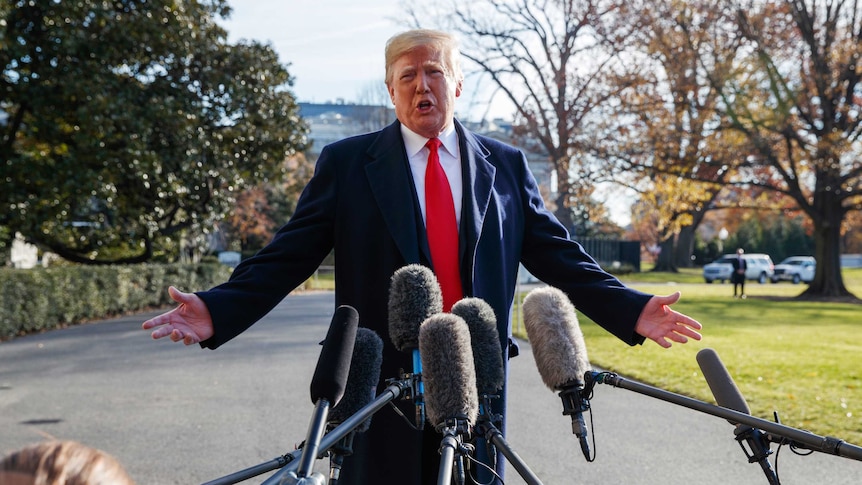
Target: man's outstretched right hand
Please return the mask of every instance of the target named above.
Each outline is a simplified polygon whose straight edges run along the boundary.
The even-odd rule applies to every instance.
[[[180,305],[170,311],[143,322],[142,328],[146,330],[155,329],[152,333],[154,340],[169,336],[172,341],[177,342],[181,341],[187,345],[191,345],[209,339],[214,333],[212,319],[208,309],[202,300],[195,293],[184,293],[172,286],[168,290],[171,298]]]

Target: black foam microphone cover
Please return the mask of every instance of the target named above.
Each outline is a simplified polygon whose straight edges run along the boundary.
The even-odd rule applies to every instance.
[[[398,269],[391,278],[388,307],[389,329],[390,339],[399,351],[406,352],[418,348],[419,328],[423,321],[432,315],[442,312],[442,299],[440,287],[435,275],[429,268],[418,264],[411,264]]]
[[[532,290],[525,298],[522,305],[525,325],[538,370],[546,386],[553,390],[562,390],[573,386],[584,387],[584,374],[591,369],[582,332],[580,329],[574,307],[565,293],[555,287],[542,287]]]
[[[334,407],[343,396],[348,376],[358,325],[359,317],[357,311],[352,307],[344,305],[338,307],[334,314],[323,345],[312,379],[310,388],[312,402],[316,404],[321,399],[325,399]]]
[[[483,300],[478,298],[466,298],[457,302],[451,309],[451,313],[460,317],[465,321],[468,327],[471,339],[471,344],[474,360],[477,388],[479,395],[493,395],[503,388],[505,378],[502,351],[495,313],[491,306]]]
[[[339,424],[351,417],[365,406],[374,400],[381,370],[383,346],[383,341],[374,331],[366,328],[358,328],[344,395],[338,404],[329,411],[328,419],[331,424]],[[364,432],[370,427],[371,417],[355,429],[356,432]]]
[[[425,320],[420,327],[419,346],[423,369],[423,377],[425,384],[425,399],[428,421],[438,430],[442,429],[448,420],[455,418],[464,418],[471,424],[475,424],[478,413],[478,399],[475,376],[475,370],[468,326],[461,317],[447,313],[438,313]]]
[[[719,406],[731,409],[746,414],[751,414],[748,404],[714,349],[708,348],[704,348],[697,353],[696,359],[700,367],[705,379]]]

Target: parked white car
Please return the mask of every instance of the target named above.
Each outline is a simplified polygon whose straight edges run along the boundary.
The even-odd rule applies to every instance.
[[[747,263],[746,274],[746,280],[756,280],[762,285],[772,278],[773,274],[774,266],[770,256],[766,254],[758,253],[753,253],[749,254],[742,254]],[[733,268],[732,261],[737,258],[737,254],[726,254],[719,259],[703,266],[703,276],[706,283],[711,283],[717,280],[723,283],[730,280],[730,276]]]
[[[774,273],[770,280],[774,283],[781,281],[790,281],[794,284],[798,284],[800,281],[808,283],[812,281],[814,277],[816,266],[816,262],[814,258],[809,256],[795,256],[786,258],[774,267]]]

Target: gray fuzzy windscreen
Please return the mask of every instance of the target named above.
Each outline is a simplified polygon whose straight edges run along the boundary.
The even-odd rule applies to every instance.
[[[419,327],[425,319],[442,311],[442,298],[439,284],[433,272],[427,267],[417,264],[411,264],[398,269],[391,278],[388,307],[389,329],[390,339],[399,351],[405,352],[418,348]]]
[[[427,420],[439,431],[447,419],[456,417],[465,418],[473,425],[476,421],[478,410],[478,397],[476,388],[475,371],[468,327],[464,320],[457,316],[445,313],[439,313],[427,319],[420,327],[419,347],[422,362]]]
[[[579,327],[574,307],[565,293],[554,287],[543,287],[532,290],[525,298],[522,305],[525,325],[537,367],[544,383],[551,389],[560,390],[569,385],[584,386],[584,373],[591,368],[588,359],[583,335]]]
[[[464,298],[452,306],[451,313],[461,317],[466,323],[469,329],[476,373],[477,388],[479,395],[493,395],[502,389],[505,379],[502,351],[495,313],[489,304],[480,298]]]
[[[329,411],[328,422],[335,424],[341,423],[352,416],[372,401],[376,396],[381,371],[383,347],[383,341],[374,331],[366,328],[358,328],[352,356],[351,364],[344,394],[340,402]],[[355,432],[364,432],[370,427],[371,417],[355,428]]]

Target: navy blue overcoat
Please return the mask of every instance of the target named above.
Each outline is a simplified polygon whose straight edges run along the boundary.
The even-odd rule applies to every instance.
[[[314,174],[300,198],[293,218],[280,229],[269,245],[237,267],[228,282],[198,295],[206,302],[214,321],[215,335],[201,345],[213,349],[234,338],[266,314],[291,291],[311,276],[333,248],[335,259],[335,304],[355,307],[360,315],[360,325],[376,331],[385,342],[381,380],[397,377],[399,369],[412,369],[411,355],[399,352],[389,340],[387,311],[390,280],[396,270],[412,262],[430,266],[429,251],[398,121],[380,131],[353,137],[329,145],[322,150]],[[518,352],[511,340],[511,313],[519,262],[543,282],[565,291],[578,309],[630,346],[644,341],[634,330],[635,322],[650,296],[628,288],[600,268],[546,208],[522,151],[493,139],[468,132],[456,121],[462,159],[463,195],[460,234],[461,265],[464,294],[484,299],[496,312],[504,363]],[[414,431],[388,407],[373,417],[371,428],[357,438],[355,455],[346,461],[339,484],[400,484],[436,483],[439,435]],[[495,411],[505,414],[505,391]],[[404,414],[412,416],[410,403],[403,403]]]

